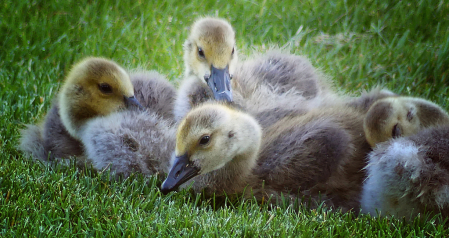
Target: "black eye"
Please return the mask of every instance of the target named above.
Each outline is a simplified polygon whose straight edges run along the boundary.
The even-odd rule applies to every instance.
[[[112,93],[112,88],[109,84],[105,83],[102,83],[98,85],[99,89],[102,93],[108,94]]]
[[[393,128],[392,133],[392,137],[395,138],[400,137],[402,133],[400,128],[397,123]]]
[[[234,49],[233,47],[231,55],[233,55],[235,50],[234,51],[235,47]]]
[[[208,144],[210,140],[210,136],[204,136],[200,139],[199,143],[200,145],[204,145]]]
[[[202,48],[198,47],[198,55],[203,58],[205,58],[204,51],[203,52]]]

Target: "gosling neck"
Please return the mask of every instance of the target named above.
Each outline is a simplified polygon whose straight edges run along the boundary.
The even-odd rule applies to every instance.
[[[98,116],[98,112],[88,104],[83,102],[83,100],[81,100],[86,92],[82,88],[75,87],[71,88],[65,88],[61,93],[59,100],[60,117],[63,124],[71,136],[75,138],[80,139],[82,132],[81,132],[83,127],[88,121],[88,120]],[[76,98],[69,99],[67,95],[76,95]]]
[[[250,152],[236,156],[233,160],[220,169],[212,171],[206,174],[200,175],[194,178],[192,186],[195,192],[203,192],[207,197],[213,194],[220,195],[225,194],[229,195],[236,194],[240,194],[244,191],[252,188],[252,184],[256,177],[253,173],[253,170],[256,164],[258,150],[256,151]],[[187,183],[183,186],[187,186],[192,183]]]

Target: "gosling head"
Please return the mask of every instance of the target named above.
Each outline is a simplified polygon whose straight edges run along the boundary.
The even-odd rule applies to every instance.
[[[417,133],[421,127],[421,123],[418,114],[418,108],[415,102],[406,97],[390,97],[379,100],[371,106],[366,115],[364,121],[364,128],[366,139],[371,146],[374,146],[378,143],[386,141],[392,138],[407,136]]]
[[[66,78],[59,95],[59,103],[61,120],[68,131],[73,137],[78,138],[81,128],[88,120],[98,116],[104,116],[134,104],[142,109],[142,107],[134,96],[134,89],[129,77],[125,70],[112,61],[105,59],[92,57],[83,60],[75,65],[73,67]]]
[[[235,34],[231,25],[226,21],[222,19],[206,17],[198,20],[193,24],[190,34],[184,45],[184,59],[186,67],[186,76],[192,75],[199,79],[210,87],[214,94],[215,99],[219,100],[232,101],[232,91],[230,82],[237,63],[237,54],[235,46]]]
[[[162,185],[161,191],[165,194],[176,189],[181,185],[190,179],[198,175],[204,174],[221,169],[230,163],[243,161],[249,172],[255,164],[258,151],[260,146],[262,131],[255,119],[245,113],[239,112],[222,104],[215,103],[213,104],[205,104],[189,112],[179,125],[177,133],[175,155],[168,176]]]

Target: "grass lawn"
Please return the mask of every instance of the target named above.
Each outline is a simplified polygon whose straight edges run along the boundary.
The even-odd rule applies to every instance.
[[[110,181],[107,174],[99,175],[92,170],[78,171],[73,168],[49,168],[33,162],[16,149],[20,130],[25,123],[36,123],[44,116],[67,71],[74,62],[86,56],[101,56],[111,58],[127,68],[140,67],[159,71],[176,83],[183,73],[182,46],[190,25],[198,16],[211,15],[228,19],[236,30],[237,46],[244,55],[254,49],[261,51],[273,45],[283,46],[293,53],[304,55],[331,77],[342,90],[354,94],[379,84],[385,86],[397,93],[429,99],[448,109],[449,55],[449,2],[444,0],[421,0],[413,1],[377,0],[245,1],[170,0],[166,1],[125,1],[1,0],[0,6],[0,236],[50,237],[73,236],[144,236],[232,236],[351,237],[391,236],[398,237],[449,237],[449,233],[438,216],[406,222],[401,219],[382,219],[344,214],[326,209],[308,210],[301,207],[298,212],[286,205],[272,208],[251,201],[221,204],[184,192],[161,195],[157,188],[157,180],[135,175],[123,181]]]

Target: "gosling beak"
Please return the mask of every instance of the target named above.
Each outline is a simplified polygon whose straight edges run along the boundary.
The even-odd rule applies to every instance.
[[[129,108],[131,106],[136,106],[140,109],[142,110],[144,109],[142,105],[139,102],[134,96],[128,97],[124,96],[125,103],[127,108]]]
[[[400,127],[397,123],[393,128],[392,133],[392,138],[396,138],[401,137],[402,132]]]
[[[181,185],[190,179],[198,175],[200,170],[200,169],[192,164],[189,159],[186,153],[183,156],[176,156],[174,164],[169,173],[167,177],[163,183],[161,187],[161,191],[164,195],[168,193],[177,189]]]
[[[228,66],[227,66],[223,69],[219,69],[215,68],[212,64],[211,69],[211,76],[207,77],[205,77],[206,82],[213,92],[216,100],[223,100],[225,101],[232,102],[232,95],[231,82],[230,84],[231,79],[228,68]]]

